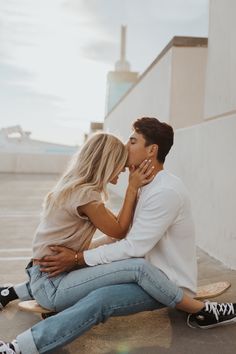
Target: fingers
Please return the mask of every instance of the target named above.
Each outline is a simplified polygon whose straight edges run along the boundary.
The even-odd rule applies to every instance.
[[[45,268],[49,267],[53,267],[58,266],[58,262],[54,261],[50,261],[52,262],[39,262],[40,267]]]
[[[52,263],[42,263],[44,264],[40,264],[40,271],[45,272],[50,272],[54,270],[59,268],[59,265],[56,263],[50,264]]]
[[[46,256],[40,261],[38,262],[41,264],[44,262],[55,262],[57,259],[58,258],[57,255],[52,256],[54,255],[50,256]]]
[[[143,161],[139,166],[138,170],[142,173],[144,173],[147,169],[150,164],[151,160],[147,160],[147,159]]]
[[[148,177],[153,174],[154,166],[148,166],[148,168],[144,174],[145,177]]]
[[[147,162],[150,161],[146,159],[139,165],[138,169],[140,170],[144,169],[142,168],[147,165]]]
[[[151,176],[146,178],[146,183],[145,184],[149,183],[150,182],[154,179],[155,175],[151,175]]]
[[[136,170],[131,176],[130,181],[131,185],[132,183],[136,189],[137,189],[146,184],[152,181],[154,177],[154,172],[155,168],[153,164],[152,166],[152,161],[151,159],[147,159],[143,161]]]
[[[42,272],[51,273],[55,271],[58,271],[58,267],[56,266],[52,266],[54,267],[51,266],[49,267],[41,267],[40,270]]]
[[[155,167],[154,166],[150,166],[150,163],[148,164],[147,165],[143,167],[143,171],[142,172],[143,176],[142,185],[145,185],[151,182],[155,176],[153,173]],[[148,162],[150,161],[151,163],[150,159]]]
[[[139,169],[139,173],[141,173],[145,177],[150,175],[150,173],[151,175],[154,169],[154,166],[150,166],[151,162],[151,160],[145,160],[144,162],[140,164]]]
[[[155,175],[153,173],[151,176],[147,177],[143,180],[143,185],[145,185],[149,183],[154,179]]]
[[[59,253],[63,251],[64,248],[67,248],[63,246],[50,246],[50,249],[55,252]]]
[[[56,276],[62,273],[62,271],[56,271],[52,273],[49,273],[48,277],[51,278]]]

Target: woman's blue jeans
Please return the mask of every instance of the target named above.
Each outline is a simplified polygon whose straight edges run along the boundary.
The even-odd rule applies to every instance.
[[[34,266],[28,269],[31,291],[34,297],[41,305],[54,311],[63,311],[58,314],[36,325],[30,330],[23,333],[17,337],[22,354],[45,353],[60,346],[69,342],[82,334],[94,325],[105,320],[111,316],[116,316],[125,315],[146,310],[152,310],[165,306],[175,307],[177,303],[181,301],[183,296],[183,290],[170,281],[164,273],[154,266],[145,260],[136,258],[88,268],[81,269],[52,278],[48,278],[47,274],[40,272],[39,266]]]
[[[51,278],[48,277],[47,273],[42,273],[39,266],[34,266],[28,269],[30,281],[30,286],[32,294],[36,301],[42,306],[53,311],[58,312],[63,310],[71,306],[94,290],[107,286],[128,283],[136,283],[144,290],[156,300],[169,307],[175,307],[176,303],[181,301],[184,292],[172,282],[168,278],[163,272],[144,259],[140,258],[134,258],[102,265],[80,269]]]

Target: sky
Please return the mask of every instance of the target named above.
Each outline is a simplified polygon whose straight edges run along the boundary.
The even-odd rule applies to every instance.
[[[81,144],[85,133],[89,131],[90,121],[103,121],[105,110],[106,78],[108,71],[114,70],[114,64],[119,59],[120,45],[120,25],[127,25],[127,59],[131,65],[131,70],[141,73],[147,68],[174,36],[208,36],[208,0],[0,0],[0,128],[15,125],[21,125],[23,129],[32,132],[31,138],[71,145]]]

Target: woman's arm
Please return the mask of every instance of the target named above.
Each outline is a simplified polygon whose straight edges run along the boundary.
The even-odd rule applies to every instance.
[[[108,209],[107,209],[103,203],[89,203],[78,208],[78,211],[88,216],[90,220],[95,226],[97,228],[105,234],[111,237],[118,239],[125,237],[130,225],[133,215],[133,210],[135,205],[138,189],[142,186],[150,182],[153,178],[152,172],[154,168],[150,167],[150,162],[145,160],[136,171],[131,171],[129,181],[124,200],[123,205],[119,214],[117,217]]]
[[[132,189],[127,188],[126,194],[122,209],[122,212],[118,219],[109,209],[107,209],[103,203],[89,203],[83,206],[78,208],[80,213],[87,215],[92,223],[102,232],[107,235],[113,238],[119,239],[123,238],[126,234],[128,230],[131,221],[132,213],[136,196],[138,191]]]

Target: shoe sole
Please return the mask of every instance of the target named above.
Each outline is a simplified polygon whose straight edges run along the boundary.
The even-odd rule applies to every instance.
[[[196,325],[198,326],[194,328],[208,329],[220,326],[222,326],[231,324],[236,323],[236,317],[233,317],[235,318],[226,321],[220,322],[217,323],[212,325],[204,326]]]

